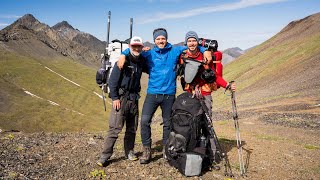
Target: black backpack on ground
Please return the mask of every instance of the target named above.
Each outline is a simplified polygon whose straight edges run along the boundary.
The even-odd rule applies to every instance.
[[[177,98],[173,105],[171,119],[171,131],[167,142],[165,148],[165,152],[167,156],[168,163],[172,166],[176,167],[180,172],[186,176],[196,176],[200,175],[202,170],[210,167],[213,162],[217,160],[215,154],[217,153],[216,146],[209,134],[204,110],[199,99],[193,98],[191,93],[185,92],[177,97]]]

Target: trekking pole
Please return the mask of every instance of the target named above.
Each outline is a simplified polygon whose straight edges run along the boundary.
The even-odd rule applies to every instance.
[[[105,112],[106,110],[105,93],[109,93],[108,88],[109,76],[111,67],[111,63],[109,57],[108,51],[110,50],[108,48],[109,44],[110,27],[111,11],[108,12],[108,13],[108,22],[107,33],[106,48],[105,48],[103,56],[101,61],[102,61],[102,69],[104,73],[103,73],[105,78],[105,82],[102,84],[100,86],[102,90],[102,98]]]
[[[105,92],[108,92],[108,87],[109,77],[111,66],[111,64],[109,54],[109,45],[110,29],[110,23],[111,15],[111,11],[109,11],[108,14],[108,23],[107,34],[106,47],[104,55],[105,59],[104,57],[104,66],[106,70],[106,87]]]
[[[234,93],[231,89],[231,98],[232,104],[233,118],[235,126],[236,131],[237,145],[239,160],[240,170],[240,174],[242,177],[245,173],[245,169],[243,160],[242,151],[242,145],[241,141],[239,125],[238,118],[237,110],[236,106],[235,95],[235,91]],[[231,81],[230,84],[231,84],[235,81]]]
[[[105,96],[105,92],[104,88],[107,88],[104,86],[102,86],[102,98],[105,112],[106,110],[106,103]]]
[[[210,140],[211,145],[215,145],[218,150],[217,153],[219,156],[219,158],[224,160],[224,164],[225,170],[224,175],[227,176],[233,177],[235,175],[233,175],[230,163],[228,159],[228,157],[221,145],[220,146],[219,140],[214,129],[212,125],[212,120],[210,116],[209,115],[208,111],[209,111],[203,99],[199,99],[200,101],[200,103],[204,111],[204,113],[206,117],[207,121],[206,120],[206,125],[212,138],[213,138],[213,141]]]

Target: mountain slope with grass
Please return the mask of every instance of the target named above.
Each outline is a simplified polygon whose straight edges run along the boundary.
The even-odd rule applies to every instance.
[[[95,82],[95,76],[97,68],[100,64],[100,53],[102,53],[105,46],[102,42],[89,34],[81,32],[73,27],[65,21],[58,23],[52,27],[40,22],[31,14],[27,14],[12,24],[0,31],[0,129],[11,131],[35,132],[39,131],[52,132],[77,131],[81,130],[88,131],[105,130],[107,126],[111,100],[106,96],[106,113],[103,109],[103,103],[101,94],[101,90]],[[141,95],[145,96],[145,91],[143,87]],[[144,75],[144,79],[148,78]],[[146,87],[146,83],[142,83]]]
[[[0,84],[1,88],[0,93],[1,102],[0,109],[0,128],[6,130],[15,130],[28,132],[41,131],[71,131],[86,130],[90,131],[100,129],[106,126],[106,114],[103,110],[102,99],[96,94],[100,94],[100,90],[95,83],[95,70],[88,67],[72,61],[68,58],[54,59],[50,61],[35,59],[0,50]]]
[[[319,118],[320,90],[320,30],[320,13],[318,13],[290,23],[282,30],[270,39],[255,48],[251,49],[239,58],[226,66],[224,69],[224,78],[228,80],[235,80],[238,86],[237,93],[237,101],[239,109],[254,112],[278,112],[291,114],[298,117],[292,119],[300,119],[301,113],[310,114],[310,119],[314,120],[314,124],[310,126],[319,126]],[[227,110],[230,104],[225,96],[220,93],[215,93],[219,109]]]
[[[109,105],[106,113],[103,110],[103,106],[101,97],[101,91],[95,83],[95,73],[98,66],[100,64],[98,56],[102,52],[104,47],[103,42],[88,34],[75,29],[65,21],[59,23],[51,28],[47,25],[40,22],[29,13],[12,24],[0,31],[0,129],[5,130],[11,130],[28,132],[43,131],[75,131],[84,130],[91,131],[104,129],[107,125],[107,120],[106,115],[109,111]],[[112,102],[108,99],[107,105]]]

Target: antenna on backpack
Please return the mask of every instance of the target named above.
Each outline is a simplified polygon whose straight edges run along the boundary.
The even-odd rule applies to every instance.
[[[108,93],[108,87],[109,77],[111,66],[110,58],[109,53],[109,43],[110,31],[110,27],[111,11],[109,11],[108,14],[108,21],[107,26],[108,24],[107,31],[106,48],[104,49],[104,53],[101,59],[102,63],[102,67],[97,71],[96,75],[96,79],[97,83],[101,89],[102,91],[102,98],[105,112],[106,110],[105,93]]]
[[[111,54],[118,53],[124,50],[123,49],[123,48],[127,48],[127,46],[123,47],[123,43],[125,44],[129,44],[132,37],[133,22],[133,18],[130,18],[130,39],[123,41],[116,39],[110,42],[110,27],[111,11],[109,11],[108,14],[107,28],[106,47],[103,54],[101,55],[101,59],[102,67],[97,71],[96,76],[96,81],[99,86],[102,90],[102,96],[104,108],[105,112],[106,110],[106,95],[104,94],[109,93],[109,87],[108,89],[109,81],[109,77],[115,63],[114,58],[115,57],[111,58]],[[120,47],[116,46],[115,43],[120,43]]]
[[[109,11],[108,14],[108,22],[107,35],[106,46],[107,48],[109,44],[110,30],[110,25],[111,15],[111,11]]]
[[[130,40],[132,38],[132,34],[133,24],[133,18],[130,18]]]

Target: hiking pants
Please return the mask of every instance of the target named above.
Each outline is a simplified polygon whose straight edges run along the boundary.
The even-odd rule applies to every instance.
[[[109,126],[108,134],[105,140],[102,153],[100,159],[105,160],[107,160],[112,156],[113,152],[113,148],[116,141],[118,137],[118,135],[121,131],[124,125],[125,122],[126,126],[126,130],[124,138],[124,144],[125,156],[127,156],[130,150],[133,150],[135,141],[137,127],[138,125],[138,115],[139,117],[138,109],[138,102],[137,100],[133,108],[132,106],[132,101],[127,101],[127,106],[124,107],[128,110],[123,113],[120,108],[120,111],[116,111],[113,107],[110,113]]]
[[[206,105],[208,109],[209,117],[212,118],[212,102],[213,104],[212,96],[210,95],[206,95],[208,96],[204,96],[204,100],[205,104]]]
[[[171,124],[170,122],[170,118],[172,111],[172,107],[175,100],[175,95],[153,94],[147,94],[146,98],[145,99],[142,111],[141,122],[141,134],[142,142],[143,146],[151,146],[152,142],[151,135],[151,126],[152,118],[155,112],[160,105],[162,111],[163,125],[163,137],[162,142],[164,146],[169,136]]]

